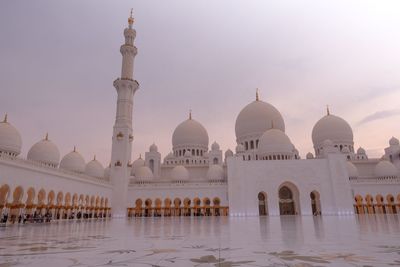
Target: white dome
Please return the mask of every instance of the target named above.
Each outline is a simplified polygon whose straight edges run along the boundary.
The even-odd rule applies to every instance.
[[[398,146],[399,144],[399,140],[397,138],[393,137],[389,140],[390,147],[391,146]]]
[[[104,168],[101,163],[94,158],[94,159],[86,164],[85,170],[85,174],[93,177],[102,178],[104,177]]]
[[[82,173],[85,171],[85,161],[83,157],[77,152],[75,148],[74,149],[74,150],[63,157],[60,163],[60,168],[63,169],[75,172]]]
[[[109,165],[106,169],[105,167],[104,173],[104,177],[106,180],[110,179],[111,166]]]
[[[172,180],[177,181],[185,181],[189,180],[189,173],[187,169],[184,166],[180,165],[175,167],[174,167],[171,173],[172,179]]]
[[[158,152],[158,148],[154,143],[150,146],[149,151],[152,152]]]
[[[60,159],[60,154],[59,150],[55,144],[51,141],[48,139],[48,135],[46,135],[45,139],[42,140],[36,143],[32,146],[28,152],[27,157],[27,159],[56,167],[58,166]]]
[[[308,154],[307,152],[306,159],[314,159],[314,155],[310,152]]]
[[[244,146],[242,144],[238,144],[236,147],[236,153],[243,153],[245,150]]]
[[[265,132],[261,137],[259,142],[258,153],[260,158],[267,155],[277,155],[281,154],[288,155],[293,155],[293,145],[287,135],[282,131],[278,129],[270,129]]]
[[[381,160],[375,167],[375,176],[380,177],[397,177],[398,173],[398,171],[396,167],[389,161],[385,160]]]
[[[358,177],[359,175],[359,173],[357,168],[352,162],[348,161],[346,162],[347,164],[347,168],[349,176],[350,177]]]
[[[353,144],[353,132],[349,124],[343,119],[339,117],[329,114],[320,119],[315,125],[312,131],[312,140],[315,148],[319,146],[324,142],[322,141],[329,139],[335,144]]]
[[[8,153],[12,153],[16,156],[20,154],[22,145],[22,141],[21,136],[16,128],[7,121],[7,114],[4,119],[4,121],[0,122],[0,152]]]
[[[234,153],[233,154],[232,150],[228,149],[225,153],[225,158],[233,157]]]
[[[279,111],[275,107],[268,103],[261,101],[256,101],[252,102],[246,106],[242,109],[237,117],[235,125],[235,130],[237,141],[241,143],[241,139],[244,139],[250,136],[257,136],[257,138],[263,134],[267,130],[272,128],[273,123],[275,128],[279,129],[284,132],[285,130],[285,126],[283,118]]]
[[[211,148],[213,151],[220,150],[220,147],[218,143],[216,142],[214,142],[211,146]]]
[[[142,166],[138,168],[135,175],[137,180],[142,181],[149,181],[153,179],[153,174],[150,168],[146,166]]]
[[[210,166],[208,172],[207,171],[207,176],[208,180],[213,181],[220,181],[224,179],[224,173],[223,168],[219,165],[218,165],[215,164]]]
[[[206,130],[200,123],[193,119],[189,118],[177,126],[173,133],[172,140],[173,149],[181,147],[194,146],[200,146],[204,148],[208,149],[209,139],[208,134]]]
[[[132,164],[131,172],[131,176],[136,176],[135,174],[137,170],[141,167],[145,165],[145,162],[141,157],[140,155],[139,158],[135,160]]]
[[[357,154],[361,155],[365,155],[366,153],[365,148],[364,150],[362,147],[358,148],[357,153]]]

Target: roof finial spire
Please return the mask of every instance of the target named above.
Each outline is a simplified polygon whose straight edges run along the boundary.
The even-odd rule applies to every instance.
[[[189,112],[189,120],[192,120],[192,109],[190,109]]]
[[[6,123],[9,121],[7,120],[8,118],[8,114],[6,112],[4,118],[3,122]]]
[[[329,105],[327,105],[327,115],[330,115]]]
[[[45,138],[44,140],[46,141],[50,140],[48,138],[48,133],[46,133]]]
[[[74,152],[76,152],[76,146],[74,145],[73,153]]]
[[[130,28],[132,28],[133,22],[134,24],[133,12],[133,8],[131,8],[130,15],[130,17],[128,19],[128,23]]]
[[[256,101],[259,101],[259,90],[260,89],[256,88]]]

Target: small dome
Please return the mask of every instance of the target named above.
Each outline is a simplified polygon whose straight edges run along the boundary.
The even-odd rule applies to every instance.
[[[107,180],[111,179],[110,178],[111,166],[109,165],[106,169],[105,167],[104,174],[104,178]]]
[[[246,106],[242,109],[237,117],[235,125],[235,131],[238,142],[242,142],[244,138],[245,139],[250,136],[260,136],[266,131],[272,128],[272,124],[274,124],[274,127],[284,132],[285,130],[285,126],[283,118],[279,111],[275,107],[270,104],[259,100],[257,100],[252,102]]]
[[[312,131],[312,139],[315,148],[321,145],[323,141],[329,139],[334,143],[353,144],[353,132],[349,124],[343,119],[334,115],[328,114],[319,120],[315,125]]]
[[[154,143],[150,146],[149,151],[152,152],[158,152],[158,148]]]
[[[294,147],[287,135],[282,131],[278,129],[270,129],[265,132],[261,137],[259,143],[258,151],[259,157],[270,155],[277,155],[281,154],[288,155],[293,155],[293,149]]]
[[[314,159],[314,155],[310,152],[308,154],[307,152],[306,159]]]
[[[175,167],[174,167],[171,173],[172,179],[172,180],[177,181],[188,181],[189,179],[189,173],[187,169],[184,166],[180,165]]]
[[[30,160],[42,163],[48,165],[56,167],[58,166],[60,159],[60,154],[59,150],[55,144],[51,141],[48,138],[48,137],[47,133],[45,139],[42,140],[33,145],[28,152],[27,157],[28,160]]]
[[[213,151],[220,150],[220,147],[218,143],[216,142],[214,142],[211,147],[211,148]]]
[[[149,181],[153,179],[153,174],[150,168],[146,166],[142,166],[138,168],[135,175],[137,180],[142,181]]]
[[[236,153],[243,153],[245,150],[244,146],[242,144],[238,144],[236,147]]]
[[[104,176],[104,168],[100,162],[96,160],[96,157],[94,157],[94,159],[86,164],[85,170],[85,174],[89,176],[100,178],[103,178]]]
[[[359,173],[357,168],[352,162],[348,161],[345,163],[347,164],[347,168],[349,176],[350,177],[355,178],[359,176]]]
[[[137,171],[139,167],[140,169],[140,167],[145,165],[145,161],[141,158],[141,154],[138,159],[135,160],[132,164],[131,172],[131,176],[137,176],[135,175],[136,169]]]
[[[218,165],[215,164],[210,166],[208,172],[207,171],[207,176],[208,180],[213,181],[219,181],[224,180],[224,173],[223,168],[219,165]]]
[[[174,158],[174,154],[171,152],[164,158],[166,159],[170,159]]]
[[[208,149],[209,139],[208,134],[205,128],[200,123],[193,119],[189,118],[177,126],[173,133],[172,140],[173,149],[175,150],[176,148],[190,146],[199,146]]]
[[[191,157],[192,155],[191,151],[187,150],[184,155],[186,157]]]
[[[225,158],[233,157],[234,153],[233,154],[232,150],[228,149],[225,153]]]
[[[74,150],[63,157],[60,163],[60,168],[63,169],[79,173],[83,173],[85,170],[85,161],[83,157],[77,152],[75,148],[74,149]]]
[[[7,121],[7,116],[6,114],[4,119],[0,124],[0,152],[1,152],[9,154],[10,153],[14,156],[16,156],[20,154],[22,145],[22,141],[21,136],[16,128]]]
[[[389,161],[385,160],[381,160],[375,167],[375,176],[380,177],[397,177],[398,173],[398,171],[396,167]]]
[[[359,149],[358,147],[357,154],[361,155],[365,155],[366,153],[365,149],[361,147]]]
[[[397,138],[393,137],[389,140],[390,147],[391,146],[398,146],[399,144],[399,140]]]

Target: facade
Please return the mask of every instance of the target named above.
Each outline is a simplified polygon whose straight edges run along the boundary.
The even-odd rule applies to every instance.
[[[118,217],[133,216],[202,216],[317,215],[345,215],[357,213],[400,213],[400,147],[398,138],[391,138],[382,158],[369,158],[363,147],[355,151],[351,126],[345,120],[329,113],[315,124],[312,133],[312,140],[315,151],[307,154],[306,159],[301,159],[297,150],[285,132],[284,118],[274,106],[261,100],[257,92],[255,101],[251,102],[240,111],[235,124],[235,130],[237,145],[235,151],[222,151],[216,141],[210,145],[207,129],[190,114],[188,118],[176,127],[172,137],[172,150],[163,159],[156,145],[152,144],[147,152],[132,162],[131,158],[133,138],[132,119],[134,96],[140,85],[134,78],[134,60],[138,50],[133,44],[136,36],[132,15],[128,20],[128,26],[124,31],[125,43],[121,46],[122,62],[121,77],[113,81],[118,97],[112,141],[111,162],[106,169],[95,158],[87,163],[75,148],[61,159],[59,150],[48,135],[30,148],[26,158],[21,158],[22,137],[6,116],[0,124],[0,208],[2,213],[14,219],[22,215],[45,214],[53,219],[110,216]]]

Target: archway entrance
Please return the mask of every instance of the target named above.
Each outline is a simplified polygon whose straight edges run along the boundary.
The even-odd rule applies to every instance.
[[[282,186],[279,191],[279,201],[280,215],[294,215],[296,214],[295,209],[295,203],[293,198],[293,194],[292,190],[288,187],[286,186]]]
[[[259,212],[259,216],[266,216],[267,214],[267,201],[266,194],[264,192],[260,192],[258,195],[258,202]]]
[[[311,201],[312,213],[315,216],[321,215],[320,197],[319,193],[316,191],[312,191],[310,194]]]

